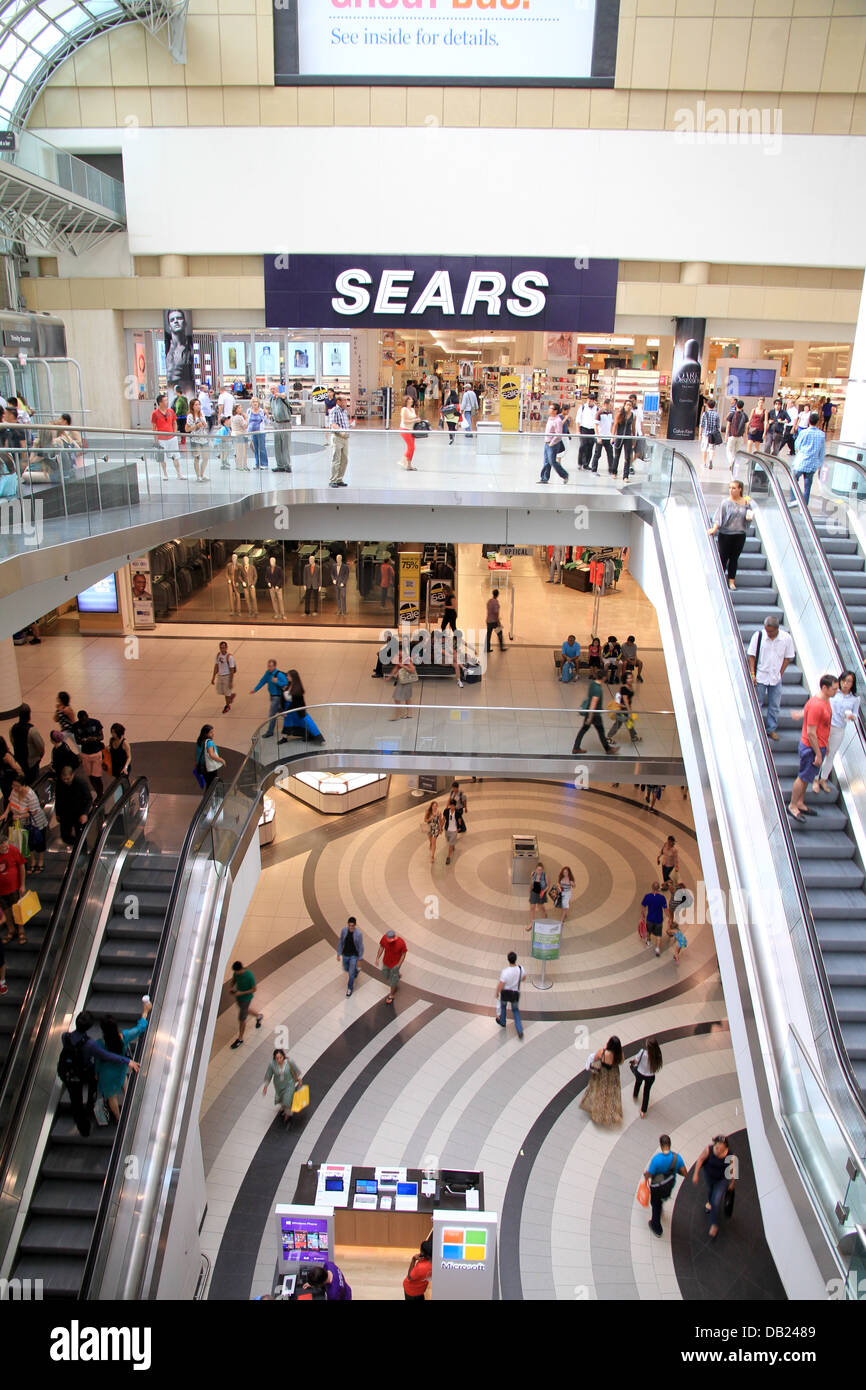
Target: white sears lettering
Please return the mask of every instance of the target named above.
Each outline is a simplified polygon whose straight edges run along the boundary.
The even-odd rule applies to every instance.
[[[342,271],[337,277],[335,287],[341,297],[332,299],[332,307],[336,312],[347,315],[362,313],[370,304],[370,292],[360,287],[371,284],[372,278],[368,272],[360,268],[353,268]]]
[[[51,1331],[50,1359],[59,1362],[82,1361],[132,1361],[134,1371],[150,1370],[151,1365],[151,1329],[147,1327],[82,1327],[77,1320],[72,1320],[69,1327],[56,1327]]]
[[[433,274],[419,297],[410,310],[410,314],[415,315],[423,314],[428,308],[440,308],[444,314],[454,315],[454,303],[450,275],[447,270],[440,270]]]
[[[486,303],[488,316],[498,316],[501,308],[501,297],[507,286],[506,277],[500,272],[471,271],[461,310],[462,315],[473,315],[477,303]]]
[[[516,316],[529,317],[540,313],[545,307],[546,297],[541,291],[542,287],[546,289],[549,284],[548,278],[543,272],[530,270],[521,273],[514,277],[512,284],[512,291],[515,298],[510,298],[505,302],[509,313]]]
[[[407,296],[415,274],[412,270],[398,269],[400,270],[383,270],[374,308],[374,313],[392,313],[401,314],[405,313]]]

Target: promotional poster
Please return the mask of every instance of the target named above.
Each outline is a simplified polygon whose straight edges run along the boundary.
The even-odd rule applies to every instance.
[[[165,375],[168,385],[183,390],[186,395],[193,389],[195,376],[194,370],[192,332],[192,312],[178,309],[164,310]]]
[[[698,413],[702,371],[701,361],[703,354],[706,320],[695,318],[677,318],[676,323],[667,435],[670,440],[694,440],[698,422]]]

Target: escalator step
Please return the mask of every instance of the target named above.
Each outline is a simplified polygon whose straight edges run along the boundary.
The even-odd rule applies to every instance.
[[[57,1179],[51,1178],[40,1182],[31,1201],[30,1209],[31,1219],[44,1216],[96,1218],[102,1193],[102,1182],[97,1180],[88,1182],[79,1180],[71,1181],[61,1178]]]
[[[863,989],[866,998],[866,949],[862,952],[827,952],[824,959],[828,978],[832,986],[836,986]]]
[[[93,1232],[93,1221],[77,1217],[71,1217],[58,1220],[53,1217],[35,1217],[27,1223],[19,1248],[22,1254],[49,1254],[69,1255],[86,1258]]]
[[[143,984],[137,989],[138,999],[135,991],[121,994],[99,989],[92,989],[87,1001],[87,1008],[95,1014],[110,1014],[123,1026],[129,1026],[141,1017],[140,998],[147,991]]]
[[[135,940],[131,941],[112,941],[103,942],[99,957],[100,963],[104,965],[128,965],[151,967],[156,958],[158,943]]]
[[[42,1279],[44,1297],[51,1299],[74,1299],[78,1295],[84,1275],[86,1258],[54,1253],[50,1255],[41,1254],[31,1255],[19,1254],[13,1271],[14,1277],[21,1279]]]
[[[802,877],[808,889],[825,889],[837,891],[855,890],[862,887],[865,876],[863,870],[852,860],[826,860],[800,855],[798,850]]]
[[[111,1150],[116,1131],[114,1126],[101,1126],[92,1125],[90,1136],[85,1138],[80,1135],[72,1116],[68,1101],[63,1100],[60,1104],[56,1117],[51,1128],[49,1144],[46,1155],[46,1160],[54,1161],[54,1146],[63,1149],[72,1144],[79,1148],[85,1153],[92,1149]],[[65,1162],[64,1158],[57,1160]]]
[[[111,1156],[112,1145],[93,1145],[82,1140],[79,1145],[65,1144],[56,1147],[51,1146],[44,1157],[40,1172],[43,1178],[65,1180],[70,1182],[80,1180],[92,1181],[104,1179],[107,1173]],[[114,1132],[114,1126],[108,1126],[109,1131]],[[76,1130],[74,1135],[81,1140]],[[57,1137],[52,1132],[52,1139]]]
[[[866,1023],[866,990],[841,986],[833,991],[834,1002],[839,1020],[846,1025],[853,1023]]]
[[[125,885],[116,896],[113,903],[113,919],[128,920],[127,910],[137,911],[139,919],[145,916],[157,916],[163,920],[170,900],[170,885],[165,889],[134,889]]]
[[[819,918],[839,920],[863,920],[866,916],[866,894],[859,890],[816,889],[809,893],[809,901],[816,923]]]
[[[814,862],[830,861],[832,863],[854,858],[856,850],[855,843],[850,837],[842,832],[825,828],[825,820],[829,813],[828,809],[824,808],[820,817],[810,818],[805,826],[792,823],[793,839],[799,860],[802,866],[804,859]]]
[[[110,991],[117,994],[136,993],[141,994],[142,980],[142,971],[131,964],[122,966],[104,966],[100,964],[94,973],[92,981],[92,989],[96,991]]]
[[[132,921],[112,917],[106,927],[105,940],[128,941],[140,941],[159,942],[161,937],[164,924],[150,917]]]
[[[866,1062],[866,1024],[849,1023],[844,1026],[843,1032],[847,1049],[852,1061]]]
[[[120,880],[119,895],[130,893],[163,892],[170,895],[174,877],[174,871],[167,872],[161,871],[134,871],[124,870]]]

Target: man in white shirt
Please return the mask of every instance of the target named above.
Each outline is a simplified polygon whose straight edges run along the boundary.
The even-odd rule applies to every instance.
[[[207,423],[208,431],[212,428],[214,412],[213,402],[209,390],[204,386],[199,389],[198,396],[202,413]]]
[[[799,411],[797,419],[797,426],[798,430],[806,429],[809,425],[810,408],[807,402]]]
[[[465,431],[468,435],[472,435],[472,425],[473,417],[478,411],[479,405],[477,396],[470,383],[465,389],[461,401],[461,410],[463,414],[465,423]]]
[[[233,656],[228,650],[228,644],[223,640],[219,645],[218,652],[215,661],[211,684],[216,683],[217,693],[223,697],[224,703],[223,714],[228,713],[236,695],[233,688],[234,678],[237,671],[235,660]]]
[[[767,703],[765,725],[768,737],[778,741],[777,725],[781,703],[782,678],[787,667],[795,658],[795,649],[791,636],[780,628],[778,617],[771,614],[766,617],[763,628],[753,635],[747,650],[749,667],[760,707]]]
[[[610,399],[605,397],[598,415],[596,425],[596,439],[590,466],[590,470],[597,474],[602,448],[607,456],[609,472],[612,476],[615,471],[614,461],[611,443],[611,437],[613,425],[613,413]]]
[[[218,398],[217,411],[220,422],[227,417],[231,417],[236,399],[224,381]]]
[[[506,1028],[507,1005],[511,1004],[512,1013],[518,1037],[523,1038],[523,1027],[519,1009],[519,993],[524,971],[517,963],[517,954],[511,950],[507,957],[508,965],[501,973],[496,991],[499,1002],[499,1010],[496,1021],[499,1026]]]
[[[596,427],[598,412],[596,403],[588,399],[581,408],[578,414],[578,425],[580,436],[580,443],[578,457],[578,468],[589,469],[596,433]]]

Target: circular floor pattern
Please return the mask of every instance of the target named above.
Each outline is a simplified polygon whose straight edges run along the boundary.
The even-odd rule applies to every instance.
[[[487,1004],[508,950],[516,950],[533,978],[541,967],[529,958],[528,887],[511,883],[511,836],[529,830],[536,834],[549,879],[553,880],[567,863],[578,882],[563,934],[560,958],[547,967],[555,988],[543,993],[527,985],[525,1005],[541,1012],[622,1007],[623,998],[647,1000],[681,982],[697,982],[715,962],[711,925],[687,925],[688,946],[677,966],[666,938],[660,959],[642,944],[637,932],[641,900],[658,874],[655,858],[668,831],[677,835],[682,879],[693,887],[701,874],[694,837],[660,816],[649,819],[640,806],[607,795],[539,783],[492,783],[471,788],[467,835],[460,836],[453,865],[445,867],[446,846],[441,838],[431,867],[427,837],[420,828],[425,805],[379,821],[324,846],[308,867],[319,917],[338,931],[349,912],[356,915],[369,944],[369,959],[384,931],[394,928],[410,946],[402,974],[406,983],[458,1004]]]

